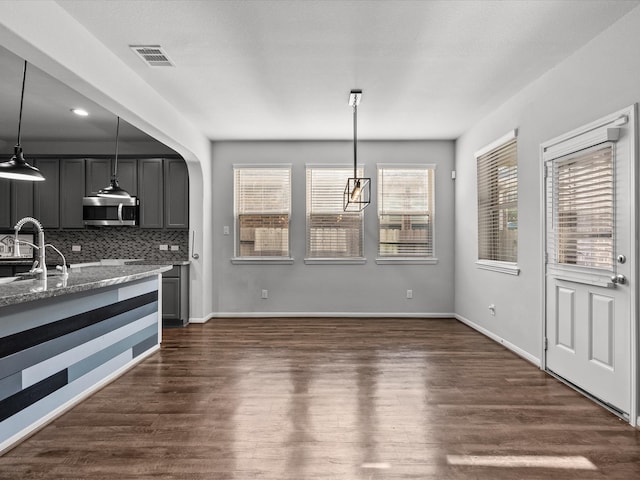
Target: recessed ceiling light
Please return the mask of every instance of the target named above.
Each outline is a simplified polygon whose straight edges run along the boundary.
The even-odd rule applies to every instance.
[[[79,108],[74,108],[70,110],[75,114],[79,116],[88,116],[89,114],[86,110]]]

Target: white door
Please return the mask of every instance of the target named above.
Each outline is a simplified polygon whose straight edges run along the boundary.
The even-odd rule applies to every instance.
[[[635,257],[633,206],[634,193],[633,166],[634,109],[624,115],[616,115],[590,126],[543,145],[546,178],[546,368],[626,416],[631,413],[631,397],[632,321],[635,317],[633,289]]]

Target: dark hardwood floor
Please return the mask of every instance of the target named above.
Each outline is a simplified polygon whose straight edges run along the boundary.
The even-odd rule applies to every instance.
[[[439,479],[581,479],[640,479],[640,432],[507,350],[455,320],[413,319],[228,319],[164,331],[163,349],[1,457],[0,479],[153,479]]]

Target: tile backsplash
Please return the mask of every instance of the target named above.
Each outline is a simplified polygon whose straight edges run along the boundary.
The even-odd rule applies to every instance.
[[[67,264],[90,262],[102,259],[110,259],[137,258],[154,261],[180,261],[188,259],[188,252],[189,230],[181,230],[144,229],[129,227],[106,227],[97,229],[75,230],[45,230],[46,242],[52,244],[62,251],[66,258]],[[166,245],[168,250],[160,250],[160,245]],[[73,251],[73,246],[80,246],[80,251]]]

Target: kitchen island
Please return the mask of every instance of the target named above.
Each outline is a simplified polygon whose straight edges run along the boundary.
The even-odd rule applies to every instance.
[[[51,275],[45,280],[17,280],[0,285],[0,454],[159,349],[161,338],[161,306],[158,300],[161,289],[161,274],[172,267],[157,265],[119,265],[115,266],[96,266],[71,269],[67,278]]]

